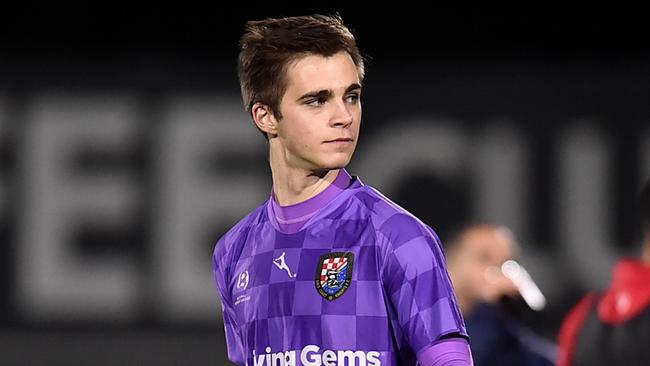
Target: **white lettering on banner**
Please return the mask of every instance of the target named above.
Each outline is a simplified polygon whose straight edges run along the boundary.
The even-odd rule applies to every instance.
[[[531,174],[534,168],[530,165],[530,149],[526,139],[513,123],[503,119],[496,119],[486,123],[482,129],[473,131],[471,137],[473,142],[464,150],[471,156],[466,160],[470,162],[469,173],[471,178],[472,196],[470,200],[474,206],[474,215],[478,220],[497,223],[508,226],[515,234],[522,249],[519,255],[521,261],[535,274],[535,279],[544,287],[546,296],[552,297],[557,293],[561,294],[562,289],[552,285],[554,282],[546,280],[556,276],[551,265],[553,261],[553,253],[542,249],[537,245],[530,245],[531,235],[529,227],[531,212],[530,200]]]
[[[144,263],[139,267],[129,255],[105,253],[82,256],[70,241],[82,222],[101,227],[119,227],[139,220],[135,207],[141,206],[142,186],[131,172],[113,170],[92,175],[69,168],[90,147],[115,154],[133,148],[139,125],[137,100],[127,94],[85,95],[48,93],[26,101],[25,123],[8,123],[0,102],[0,141],[4,141],[8,131],[16,150],[16,177],[0,176],[0,211],[5,219],[16,201],[14,240],[15,272],[16,312],[26,319],[69,320],[81,319],[126,319],[135,316],[144,303],[165,320],[213,320],[220,314],[210,267],[210,244],[206,235],[220,227],[228,227],[263,202],[269,195],[268,172],[253,172],[249,167],[225,168],[213,163],[240,154],[266,160],[266,145],[236,98],[216,95],[174,95],[164,99],[155,115],[161,120],[146,131],[151,138],[151,176],[155,190],[146,218],[151,230]],[[599,130],[595,121],[585,121],[559,130],[559,143],[548,147],[548,153],[556,155],[557,181],[542,182],[558,186],[550,222],[558,232],[556,251],[548,251],[542,242],[530,247],[529,177],[536,167],[530,163],[529,136],[516,123],[504,119],[487,121],[482,129],[463,130],[461,122],[423,116],[385,125],[361,143],[349,170],[390,197],[394,195],[403,176],[415,171],[429,171],[449,184],[469,183],[473,216],[507,224],[522,241],[522,260],[551,302],[555,300],[552,291],[562,295],[560,276],[567,272],[576,273],[580,285],[594,288],[606,281],[607,269],[619,255],[610,228],[613,199],[613,138]],[[650,130],[639,132],[639,180],[650,178]],[[335,355],[324,351],[322,355],[308,353],[309,361],[332,365]],[[20,187],[8,207],[6,187]],[[296,269],[287,270],[278,257],[278,268],[293,276]],[[357,356],[343,353],[343,359]]]
[[[525,180],[530,176],[529,165],[529,153],[525,139],[512,125],[501,121],[494,121],[473,136],[474,143],[470,145],[474,148],[464,149],[471,155],[469,159],[472,178],[473,196],[469,202],[474,202],[475,217],[508,226],[522,242],[526,242],[529,231],[527,226],[530,212],[526,207],[529,197],[528,188],[531,183]]]
[[[588,123],[574,125],[567,129],[560,138],[558,150],[559,191],[556,197],[558,203],[559,215],[558,223],[560,236],[564,241],[561,246],[562,257],[568,260],[565,265],[570,266],[569,271],[579,277],[581,283],[587,284],[589,288],[601,288],[606,285],[610,275],[610,270],[618,254],[614,250],[613,240],[609,230],[609,223],[613,222],[612,212],[610,204],[612,179],[611,168],[611,147],[602,134],[595,130]]]
[[[324,350],[320,353],[320,347],[316,345],[306,345],[300,352],[300,366],[381,366],[380,353],[376,351],[366,351],[340,350],[336,351],[332,350]],[[266,347],[265,352],[267,353],[257,355],[255,350],[252,351],[254,363],[254,366],[296,366],[296,350],[285,351],[281,351],[273,353],[270,347]]]
[[[361,146],[353,166],[357,167],[364,179],[388,194],[396,189],[396,185],[405,173],[414,170],[425,170],[435,173],[451,182],[462,181],[467,173],[472,180],[472,200],[475,217],[501,223],[509,227],[521,238],[526,238],[529,230],[527,226],[528,218],[525,204],[527,195],[525,178],[529,172],[526,168],[529,160],[526,140],[511,124],[499,121],[487,124],[485,129],[475,134],[469,134],[457,127],[459,122],[442,119],[432,119],[425,116],[411,118],[399,125],[391,124],[374,136],[374,139]]]
[[[205,168],[211,160],[234,151],[245,154],[247,150],[263,149],[262,138],[237,102],[215,95],[193,96],[177,96],[165,104],[164,122],[159,132],[155,166],[156,180],[160,194],[156,202],[154,222],[154,263],[152,277],[158,279],[158,301],[166,318],[177,319],[214,319],[217,298],[211,271],[210,253],[205,235],[211,227],[226,226],[225,220],[240,218],[264,201],[268,193],[268,187],[259,180],[256,175],[219,171],[217,180]],[[218,238],[211,238],[215,243]]]
[[[430,120],[425,117],[405,121],[399,124],[389,124],[390,128],[383,129],[370,140],[359,146],[359,150],[351,165],[351,170],[358,172],[362,179],[388,195],[397,188],[400,178],[410,171],[417,169],[423,169],[435,172],[452,181],[458,181],[462,179],[461,174],[466,164],[466,150],[471,143],[453,121],[441,120]]]
[[[132,317],[137,306],[138,280],[134,258],[106,254],[90,258],[81,258],[70,242],[80,223],[121,225],[132,221],[138,202],[136,183],[134,176],[120,173],[80,175],[70,168],[73,159],[90,148],[118,152],[134,144],[135,130],[135,102],[126,96],[106,95],[88,96],[50,95],[35,99],[26,122],[24,137],[18,156],[24,196],[20,197],[22,207],[18,221],[16,249],[17,276],[16,297],[21,311],[35,318],[70,319],[90,318],[121,319]]]

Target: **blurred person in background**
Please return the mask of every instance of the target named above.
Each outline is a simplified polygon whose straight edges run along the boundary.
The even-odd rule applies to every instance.
[[[637,258],[621,258],[614,267],[610,286],[604,291],[590,293],[583,297],[566,316],[559,333],[560,356],[558,366],[608,365],[645,366],[650,365],[650,180],[642,190],[638,202],[641,221],[642,241],[641,255]]]
[[[240,42],[239,75],[244,102],[257,127],[266,136],[273,184],[271,197],[227,232],[217,243],[213,257],[213,270],[222,305],[229,359],[237,364],[253,366],[292,365],[348,365],[389,366],[393,365],[452,366],[472,365],[471,354],[463,321],[448,274],[440,241],[431,228],[346,170],[358,141],[361,116],[360,97],[365,68],[354,38],[339,17],[321,15],[250,21]]]
[[[552,343],[537,336],[514,317],[506,306],[504,300],[509,298],[518,299],[526,286],[533,295],[529,300],[534,308],[543,306],[541,292],[535,297],[535,287],[525,271],[515,260],[518,248],[514,235],[507,227],[483,223],[463,226],[446,244],[448,268],[470,337],[475,366],[549,366],[553,365],[555,347]],[[509,272],[516,272],[523,275],[516,278]]]

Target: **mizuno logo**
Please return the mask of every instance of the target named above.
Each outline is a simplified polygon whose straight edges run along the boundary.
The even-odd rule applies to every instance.
[[[279,257],[273,260],[273,263],[281,270],[286,270],[287,273],[290,278],[296,278],[296,273],[292,274],[290,269],[286,263],[285,258],[285,252],[283,252]]]

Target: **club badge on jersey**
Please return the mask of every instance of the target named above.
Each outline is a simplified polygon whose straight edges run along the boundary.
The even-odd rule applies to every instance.
[[[318,293],[327,300],[332,301],[341,297],[347,290],[351,284],[354,259],[354,254],[350,252],[335,252],[326,254],[320,257],[318,263],[315,283]]]

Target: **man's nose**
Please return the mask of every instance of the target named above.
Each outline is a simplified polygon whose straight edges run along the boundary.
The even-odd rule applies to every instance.
[[[353,120],[353,116],[349,106],[344,102],[343,101],[334,104],[334,111],[331,120],[331,125],[335,127],[346,127],[350,125]]]

